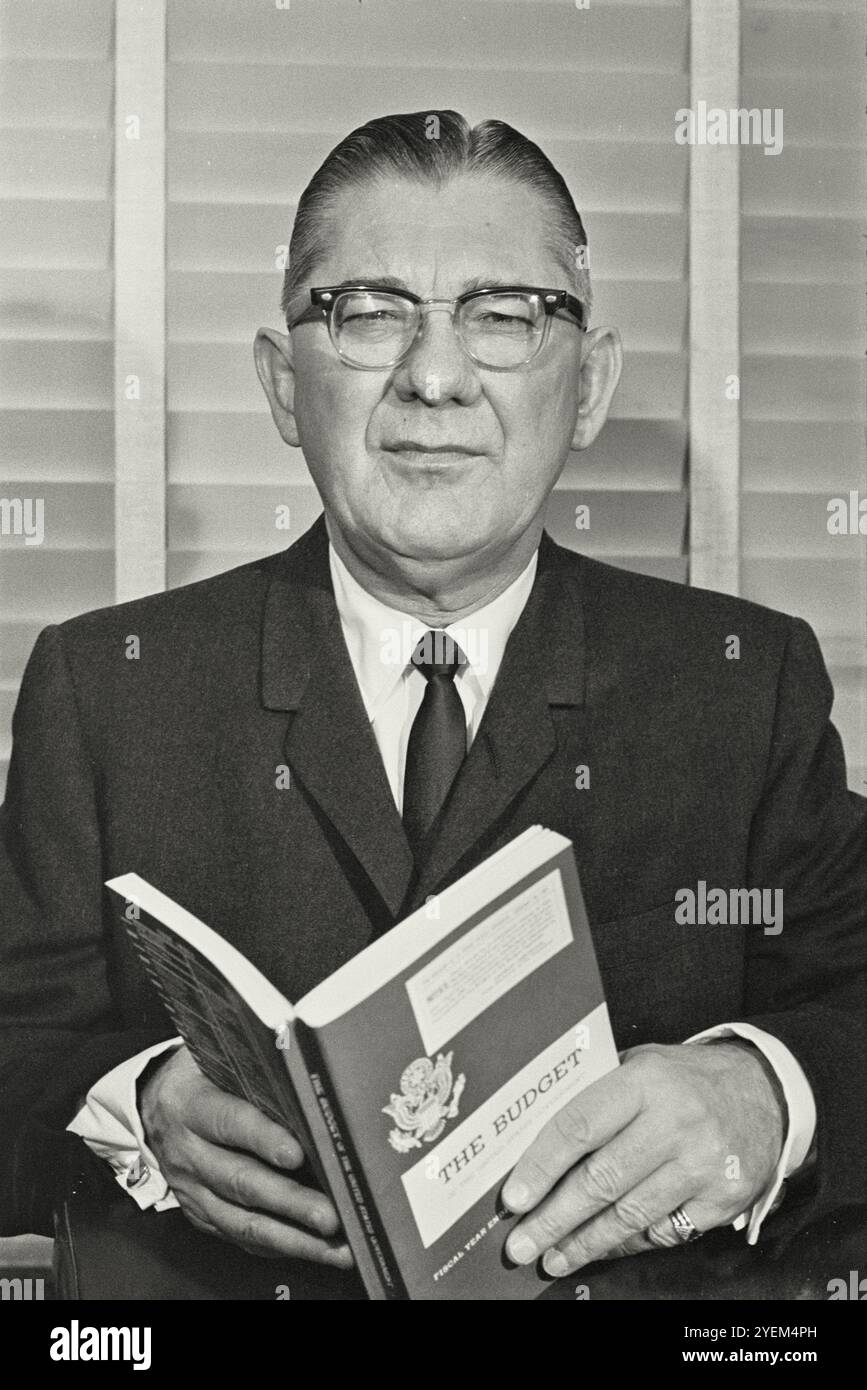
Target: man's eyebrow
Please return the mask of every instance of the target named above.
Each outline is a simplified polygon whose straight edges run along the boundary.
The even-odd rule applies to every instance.
[[[361,274],[336,282],[333,288],[345,288],[360,285],[368,285],[399,290],[408,290],[409,286],[404,281],[397,277],[380,274]]]
[[[464,293],[468,293],[478,289],[494,289],[531,283],[513,278],[507,278],[486,276],[484,277],[476,277],[465,283]]]
[[[368,275],[363,274],[336,282],[334,288],[351,287],[357,285],[368,285],[399,290],[409,290],[407,283],[398,277],[380,274]],[[517,283],[515,279],[489,276],[475,277],[465,282],[461,293],[469,293],[477,289],[498,288],[513,286]]]

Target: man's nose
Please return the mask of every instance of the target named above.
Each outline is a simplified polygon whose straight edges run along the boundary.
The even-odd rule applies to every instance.
[[[395,371],[394,387],[402,400],[418,398],[431,405],[455,399],[468,404],[477,396],[481,388],[475,365],[463,349],[457,336],[450,311],[447,306],[432,305],[425,308],[420,330],[407,356]]]

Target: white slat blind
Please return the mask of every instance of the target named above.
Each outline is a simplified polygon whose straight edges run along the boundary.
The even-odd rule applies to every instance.
[[[60,5],[51,0],[6,0],[0,7],[0,320],[0,497],[44,505],[44,538],[41,544],[26,544],[24,535],[0,535],[0,789],[4,785],[9,753],[11,715],[24,664],[41,626],[114,601],[111,291],[112,0],[82,0]]]
[[[182,583],[284,546],[308,525],[320,506],[300,454],[281,446],[251,367],[250,341],[259,322],[277,324],[282,258],[298,193],[316,164],[347,128],[383,111],[457,107],[472,120],[499,114],[539,140],[567,175],[588,227],[598,322],[616,322],[623,330],[627,365],[612,419],[592,450],[571,458],[551,505],[549,526],[557,538],[625,566],[685,579],[688,152],[673,141],[674,111],[689,104],[689,0],[593,0],[587,10],[563,0],[349,0],[169,0],[168,329],[169,583]],[[785,152],[742,151],[742,593],[806,616],[818,630],[837,686],[836,718],[845,736],[854,787],[867,788],[867,548],[862,537],[828,535],[827,500],[867,489],[862,438],[862,213],[865,193],[860,133],[863,32],[857,0],[743,0],[742,106],[784,108]],[[2,497],[45,503],[45,539],[32,547],[20,535],[0,537],[0,780],[5,775],[11,710],[24,662],[40,626],[114,598],[111,191],[113,0],[0,0],[0,230]],[[577,503],[590,505],[591,529],[575,531]],[[290,504],[291,533],[275,527],[275,509]]]
[[[116,0],[115,9],[114,321],[115,522],[119,539],[115,560],[115,590],[118,603],[165,588],[165,111],[166,35],[165,0]]]
[[[688,103],[688,11],[686,0],[596,1],[585,11],[566,0],[441,0],[434,6],[414,0],[293,0],[287,9],[257,0],[170,0],[168,93],[169,583],[183,583],[287,544],[321,509],[300,454],[281,445],[251,366],[251,339],[259,322],[280,326],[277,250],[287,242],[295,200],[315,167],[344,132],[388,110],[458,109],[474,121],[493,115],[510,121],[540,142],[567,177],[586,220],[596,295],[593,323],[615,322],[623,329],[627,365],[611,422],[594,448],[571,458],[551,505],[549,526],[556,538],[621,564],[684,580],[687,200],[688,159],[673,140],[674,110]],[[291,507],[292,534],[275,529],[275,507]],[[590,505],[590,530],[575,530],[576,504]]]
[[[822,0],[814,4],[785,0],[747,0],[742,23],[742,106],[783,110],[784,149],[779,155],[765,156],[759,148],[743,149],[742,328],[742,592],[749,598],[805,617],[817,630],[836,687],[835,720],[844,737],[853,789],[867,793],[867,541],[864,536],[828,534],[828,502],[832,497],[867,496],[864,442],[864,260],[863,219],[867,196],[863,148],[864,74],[864,21],[861,0]]]
[[[740,537],[740,412],[723,387],[739,365],[740,151],[737,146],[711,146],[698,141],[689,147],[690,174],[689,505],[690,549],[689,581],[695,585],[734,594],[739,592]],[[738,109],[740,0],[692,0],[690,19],[691,41],[690,75],[691,109],[697,113],[701,102],[713,108]]]

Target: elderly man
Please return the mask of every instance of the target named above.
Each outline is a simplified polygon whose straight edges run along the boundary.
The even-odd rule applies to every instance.
[[[103,895],[104,879],[132,868],[198,913],[245,951],[292,998],[526,827],[539,821],[573,840],[623,1066],[586,1090],[542,1130],[507,1182],[503,1198],[517,1214],[506,1253],[560,1275],[607,1256],[672,1246],[729,1222],[780,1247],[807,1224],[864,1199],[864,1041],[865,802],[847,791],[841,742],[828,720],[832,693],[814,637],[805,623],[745,602],[619,571],[559,548],[543,531],[546,504],[570,450],[588,448],[605,423],[622,365],[617,331],[590,325],[584,229],[566,186],[543,152],[508,125],[441,112],[381,118],[348,135],[326,159],[299,202],[284,290],[288,333],[259,330],[255,365],[283,440],[304,450],[325,515],[287,551],[205,582],[50,627],[38,640],[21,690],[3,834],[6,1228],[46,1224],[51,1168],[65,1126],[106,1159],[140,1206],[179,1204],[192,1223],[257,1253],[351,1265],[330,1200],[306,1184],[294,1136],[204,1079],[155,1000]],[[784,919],[687,921],[677,903],[709,886],[783,894]],[[139,636],[140,660],[124,659],[130,633]]]

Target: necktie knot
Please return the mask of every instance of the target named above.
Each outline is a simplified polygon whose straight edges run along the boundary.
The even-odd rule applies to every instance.
[[[453,637],[441,630],[429,630],[420,637],[411,655],[411,664],[417,668],[428,681],[437,676],[444,676],[452,680],[466,660],[460,647]]]

